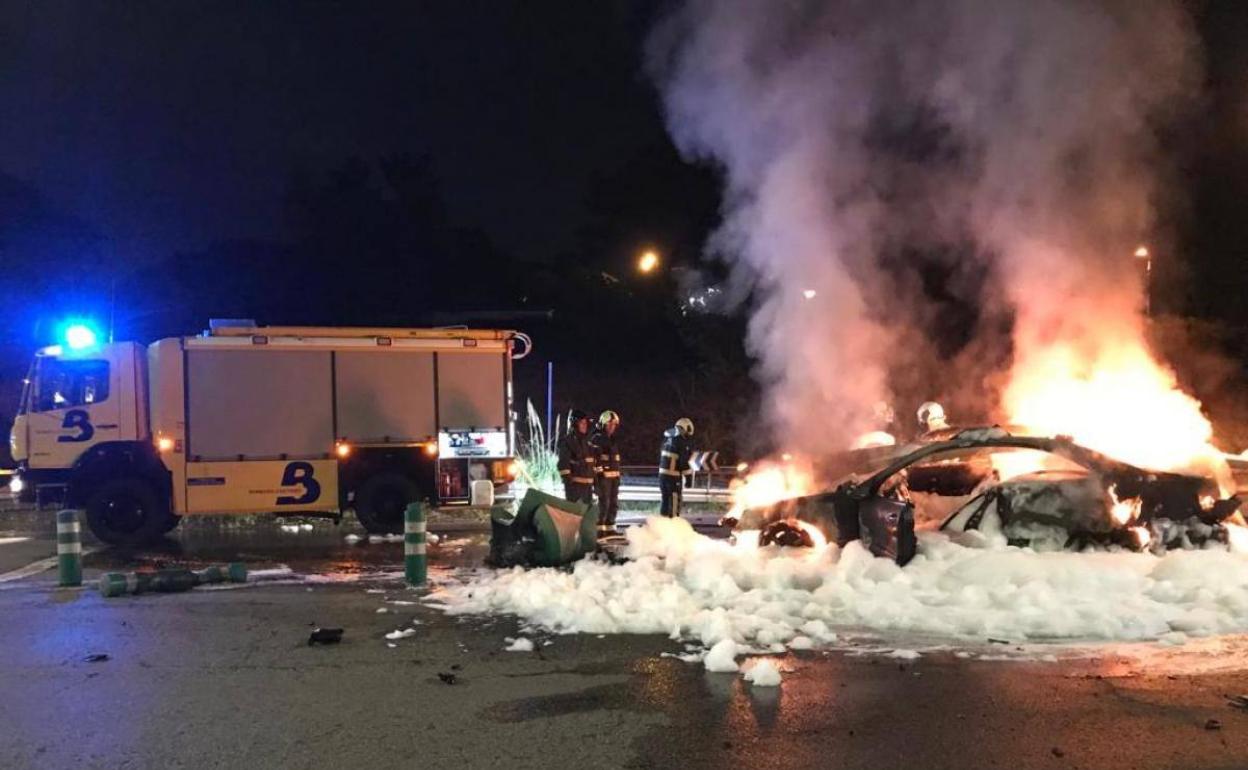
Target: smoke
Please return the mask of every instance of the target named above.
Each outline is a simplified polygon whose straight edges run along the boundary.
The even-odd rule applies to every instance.
[[[1017,411],[1019,374],[1050,366],[1054,355],[1089,365],[1125,346],[1142,346],[1141,271],[1131,255],[1140,241],[1157,237],[1155,213],[1165,186],[1157,133],[1185,107],[1199,80],[1198,60],[1191,22],[1176,2],[1026,0],[827,0],[688,0],[661,23],[650,38],[650,72],[661,89],[670,133],[685,157],[720,165],[726,181],[722,222],[707,250],[730,265],[735,295],[752,303],[746,347],[757,362],[766,418],[778,441],[819,453],[842,449],[853,436],[874,428],[879,401],[897,403],[903,420],[920,399],[941,397],[965,404],[1000,404],[999,418]]]

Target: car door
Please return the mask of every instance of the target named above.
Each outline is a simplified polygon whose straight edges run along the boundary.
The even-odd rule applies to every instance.
[[[117,391],[114,368],[106,358],[82,358],[66,359],[46,357],[39,360],[29,408],[29,465],[33,468],[70,468],[87,448],[104,441],[115,440],[119,437],[119,399],[113,395]]]

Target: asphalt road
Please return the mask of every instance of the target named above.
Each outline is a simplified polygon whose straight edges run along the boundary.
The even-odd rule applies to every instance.
[[[395,578],[401,545],[388,543],[347,545],[342,530],[324,522],[294,533],[265,521],[186,528],[160,548],[127,554],[105,549],[88,556],[88,581],[102,570],[163,563],[195,565],[240,555],[258,570],[285,564],[304,578],[295,582],[105,600],[92,589],[57,589],[52,571],[10,580],[11,571],[53,552],[47,515],[0,514],[0,768],[468,767],[977,768],[1248,768],[1248,713],[1229,706],[1226,697],[1248,691],[1245,671],[1197,675],[1150,672],[1112,656],[1054,663],[984,662],[933,653],[913,662],[838,653],[792,653],[783,659],[788,671],[779,689],[754,689],[735,675],[705,673],[703,667],[660,656],[680,647],[661,636],[536,636],[534,652],[505,652],[506,638],[518,634],[514,618],[453,618],[417,603],[424,592],[406,589]],[[435,550],[435,580],[480,562],[482,536],[451,534]],[[342,644],[308,647],[308,632],[317,625],[345,628]],[[384,635],[414,620],[415,636],[388,642]]]

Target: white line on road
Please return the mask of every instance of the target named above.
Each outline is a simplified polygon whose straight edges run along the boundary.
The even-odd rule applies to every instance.
[[[37,561],[15,570],[0,574],[0,584],[17,580],[32,576],[56,567],[58,564],[58,558],[54,556],[41,560]],[[97,549],[84,549],[81,554],[83,558]]]

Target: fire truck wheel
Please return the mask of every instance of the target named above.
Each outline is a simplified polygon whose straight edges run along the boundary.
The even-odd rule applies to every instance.
[[[397,472],[383,472],[369,478],[355,494],[355,511],[360,524],[370,533],[380,534],[401,533],[403,528],[404,512],[408,504],[421,498],[419,486],[409,477]]]
[[[150,483],[138,478],[119,478],[104,482],[86,500],[86,516],[89,527],[96,537],[110,545],[129,546],[143,544],[159,538],[169,527],[169,519],[173,518]]]

